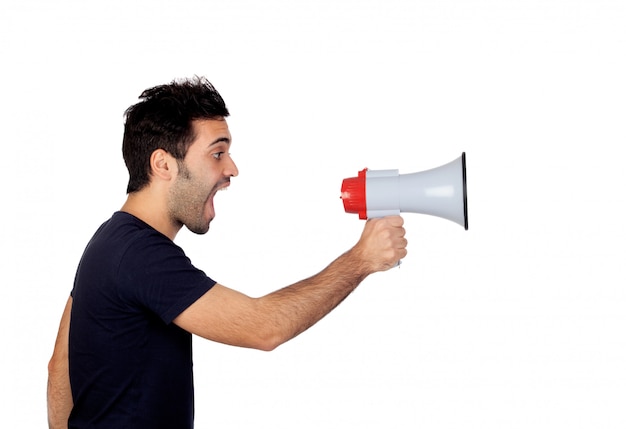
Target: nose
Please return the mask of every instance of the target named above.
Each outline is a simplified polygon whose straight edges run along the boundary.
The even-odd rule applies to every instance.
[[[238,176],[239,171],[234,161],[230,155],[229,154],[228,158],[230,162],[229,163],[225,169],[224,174],[228,177],[234,177]]]

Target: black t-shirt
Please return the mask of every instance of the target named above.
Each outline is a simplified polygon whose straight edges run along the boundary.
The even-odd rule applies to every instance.
[[[128,213],[117,212],[100,227],[87,246],[79,264],[72,293],[73,301],[70,325],[69,352],[70,377],[74,406],[69,421],[69,428],[193,428],[193,413],[192,335],[172,323],[177,316],[211,288],[215,282],[193,266],[180,247],[151,227]]]

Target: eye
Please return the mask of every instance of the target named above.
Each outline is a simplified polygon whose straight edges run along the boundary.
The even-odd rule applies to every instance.
[[[225,152],[221,151],[223,152],[217,152],[212,154],[212,155],[216,160],[220,160],[225,153]]]

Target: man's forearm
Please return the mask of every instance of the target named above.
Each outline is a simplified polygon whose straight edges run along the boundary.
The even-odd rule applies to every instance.
[[[69,329],[72,298],[70,297],[67,302],[61,320],[52,358],[49,360],[48,368],[47,400],[48,422],[50,429],[67,429],[69,416],[73,407],[73,400],[71,390],[69,374],[69,362],[68,358],[69,352]]]
[[[353,248],[336,259],[327,267],[318,274],[258,299],[262,307],[259,314],[264,315],[263,328],[277,335],[273,340],[278,345],[298,335],[319,321],[340,303],[369,275],[375,272],[385,270],[395,266],[400,259],[406,255],[406,244],[402,218],[398,216],[384,219],[375,219],[367,221],[360,240]]]
[[[69,416],[73,407],[73,403],[67,368],[62,368],[63,366],[51,362],[49,372],[47,391],[48,423],[50,429],[67,429]]]
[[[358,265],[359,261],[350,251],[345,253],[334,261],[320,273],[260,298],[258,303],[267,309],[260,312],[270,320],[265,320],[267,329],[274,326],[273,332],[282,332],[284,338],[278,339],[277,343],[282,343],[298,335],[319,321],[345,299],[363,280],[370,273]]]

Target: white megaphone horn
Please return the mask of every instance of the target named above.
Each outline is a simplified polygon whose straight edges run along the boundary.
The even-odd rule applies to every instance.
[[[408,174],[399,174],[398,170],[372,170],[364,169],[358,173],[358,177],[347,178],[342,181],[341,194],[345,211],[349,213],[358,213],[360,219],[376,218],[408,212],[425,214],[444,218],[454,222],[468,229],[467,189],[466,176],[466,157],[464,151],[459,158],[445,165],[429,170]]]

